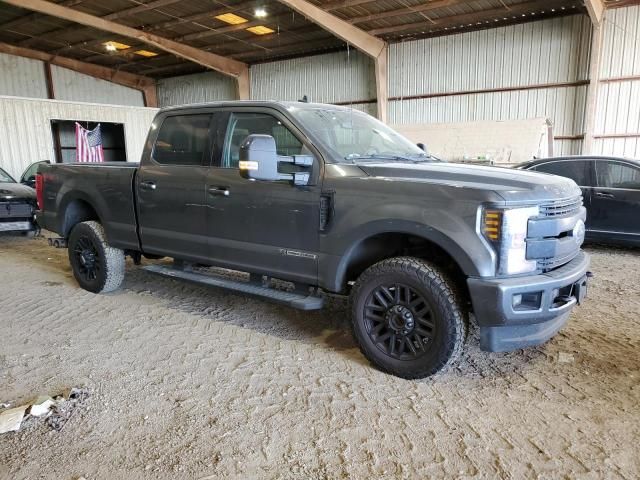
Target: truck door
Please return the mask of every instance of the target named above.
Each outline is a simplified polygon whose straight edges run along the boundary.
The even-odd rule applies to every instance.
[[[197,113],[193,114],[172,114],[160,119],[161,123],[157,137],[149,158],[145,158],[137,176],[137,196],[140,236],[144,252],[194,261],[201,261],[207,257],[208,252],[207,231],[206,227],[207,213],[205,186],[211,159],[210,125],[213,117],[211,113]]]
[[[313,168],[304,167],[313,173],[309,186],[295,186],[289,181],[255,181],[242,178],[238,169],[240,145],[249,134],[266,134],[274,137],[279,155],[298,155],[311,153],[294,126],[277,111],[266,108],[239,108],[227,112],[228,120],[224,128],[218,128],[216,143],[219,147],[214,154],[214,161],[207,180],[208,223],[210,256],[216,263],[235,269],[272,275],[276,277],[304,283],[316,283],[319,237],[319,207],[321,186],[319,180],[320,161],[315,157]]]

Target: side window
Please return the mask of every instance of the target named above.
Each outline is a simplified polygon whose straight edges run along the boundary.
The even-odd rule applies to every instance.
[[[38,162],[33,164],[32,164],[24,173],[21,179],[21,183],[27,181],[36,175],[38,167],[44,162]]]
[[[163,121],[153,151],[153,159],[160,164],[169,165],[194,166],[209,164],[205,156],[208,150],[209,136],[209,129],[211,118],[211,114],[196,114],[192,115],[170,116]]]
[[[303,144],[276,118],[268,114],[260,113],[234,113],[230,116],[223,155],[223,159],[222,166],[228,168],[238,168],[240,147],[249,134],[263,134],[272,136],[275,140],[278,155],[283,156],[288,156],[306,154],[307,151]]]
[[[640,169],[619,162],[607,161],[596,161],[596,168],[597,186],[601,187],[610,188],[640,189]]]
[[[589,186],[589,162],[585,161],[555,161],[557,162],[552,162],[541,164],[536,167],[536,171],[546,173],[557,175],[572,179],[580,186]]]

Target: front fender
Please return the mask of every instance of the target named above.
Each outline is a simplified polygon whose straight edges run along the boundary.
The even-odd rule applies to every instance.
[[[326,252],[320,262],[319,273],[320,282],[333,291],[341,291],[345,284],[347,270],[359,245],[367,239],[383,233],[409,234],[429,241],[441,248],[451,256],[466,276],[491,276],[494,272],[494,259],[492,253],[476,233],[477,204],[459,202],[455,204],[445,205],[426,204],[377,203],[350,209],[349,213],[336,220],[330,231],[321,240],[321,251]]]

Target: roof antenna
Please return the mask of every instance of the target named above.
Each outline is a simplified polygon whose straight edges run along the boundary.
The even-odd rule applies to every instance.
[[[303,98],[297,101],[304,103],[309,103],[309,100],[307,95],[306,94],[302,97]]]

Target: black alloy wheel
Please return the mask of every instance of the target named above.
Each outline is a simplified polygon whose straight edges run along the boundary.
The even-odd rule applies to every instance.
[[[419,358],[427,353],[435,335],[436,324],[433,318],[433,310],[429,303],[419,292],[407,285],[401,284],[379,285],[369,295],[366,301],[364,315],[367,333],[372,341],[382,352],[391,357],[400,360]]]

